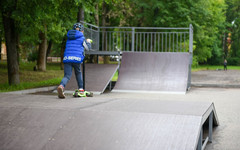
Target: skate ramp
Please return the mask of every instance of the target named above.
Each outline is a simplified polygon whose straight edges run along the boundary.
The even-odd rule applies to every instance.
[[[104,98],[81,98],[81,100],[74,98],[68,98],[68,100],[60,101],[55,96],[37,95],[2,95],[0,102],[0,149],[7,149],[16,150],[20,149],[27,150],[45,150],[49,149],[53,150],[66,149],[77,150],[81,149],[94,150],[196,150],[198,143],[201,133],[202,126],[208,119],[210,114],[213,113],[213,124],[218,125],[218,121],[213,103],[207,102],[200,102],[166,101],[149,99],[143,100],[144,99]]]
[[[85,90],[93,92],[95,94],[99,94],[103,93],[106,88],[111,81],[111,80],[118,68],[118,65],[112,64],[85,64]],[[65,88],[65,93],[71,93],[76,89],[78,89],[77,81],[76,80],[74,70],[73,70],[71,79],[70,79]]]
[[[189,53],[164,53],[138,52],[140,53],[134,52],[123,52],[121,65],[120,67],[118,80],[112,92],[150,92],[159,93],[163,92],[163,93],[167,92],[181,93],[185,93],[187,89],[188,76],[189,66]]]

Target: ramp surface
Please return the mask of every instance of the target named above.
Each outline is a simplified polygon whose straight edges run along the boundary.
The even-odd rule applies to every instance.
[[[112,64],[85,64],[85,90],[90,91],[96,94],[98,94],[103,93],[109,83],[114,75],[118,68],[118,65]],[[69,91],[70,92],[72,93],[75,89],[78,89],[77,82],[76,80],[74,71],[73,70],[72,76],[65,88],[65,92]]]
[[[168,92],[185,93],[187,88],[188,77],[189,63],[189,53],[159,53],[143,52],[139,53],[135,52],[123,52],[122,56],[122,60],[120,68],[118,80],[115,86],[113,91],[122,92],[120,91],[127,92],[140,92],[144,91],[151,92]]]
[[[218,124],[213,103],[193,102],[167,101],[134,99],[112,98],[108,99],[94,98],[81,98],[81,100],[74,98],[61,101],[54,96],[24,95],[1,95],[0,104],[0,149],[7,149],[42,150],[49,149],[53,150],[66,149],[77,150],[81,149],[94,150],[182,150],[196,150],[201,126],[211,111],[214,112],[215,123]]]

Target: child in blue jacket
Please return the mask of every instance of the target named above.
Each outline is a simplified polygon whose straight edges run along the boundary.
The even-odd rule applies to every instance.
[[[72,68],[74,68],[76,78],[78,85],[79,90],[80,92],[84,92],[83,86],[83,82],[81,70],[81,64],[84,60],[84,47],[87,51],[88,50],[91,48],[91,41],[92,40],[88,39],[85,40],[84,34],[83,36],[84,29],[83,25],[81,23],[77,23],[73,25],[73,30],[69,30],[67,34],[67,39],[66,46],[63,59],[64,67],[64,76],[60,84],[57,89],[59,98],[65,98],[64,92],[64,88],[69,80],[70,80],[72,73]]]

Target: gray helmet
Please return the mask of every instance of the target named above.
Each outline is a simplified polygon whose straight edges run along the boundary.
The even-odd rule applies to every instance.
[[[82,31],[84,30],[84,26],[80,23],[76,23],[73,25],[73,29],[76,30],[76,28],[79,28],[81,32]]]

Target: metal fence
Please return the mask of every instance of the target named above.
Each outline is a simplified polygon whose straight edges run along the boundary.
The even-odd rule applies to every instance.
[[[151,27],[100,27],[96,26],[86,23],[82,22],[85,26],[84,34],[86,38],[91,38],[93,41],[92,46],[92,50],[98,51],[113,52],[119,51],[148,52],[187,52],[192,53],[193,49],[193,29],[191,24],[188,28],[173,28]]]
[[[89,38],[93,40],[91,52],[88,54],[107,55],[120,55],[121,52],[129,51],[136,52],[185,52],[189,53],[189,66],[188,76],[187,89],[189,89],[191,85],[191,68],[193,52],[193,28],[191,23],[188,28],[179,28],[145,27],[98,27],[88,23],[82,22],[85,26],[84,32],[86,38]]]
[[[93,40],[92,44],[91,45],[91,49],[94,50],[98,51],[100,50],[99,48],[100,40],[99,42],[100,29],[99,27],[94,25],[82,22],[85,26],[84,29],[84,35],[86,39],[88,38]]]

